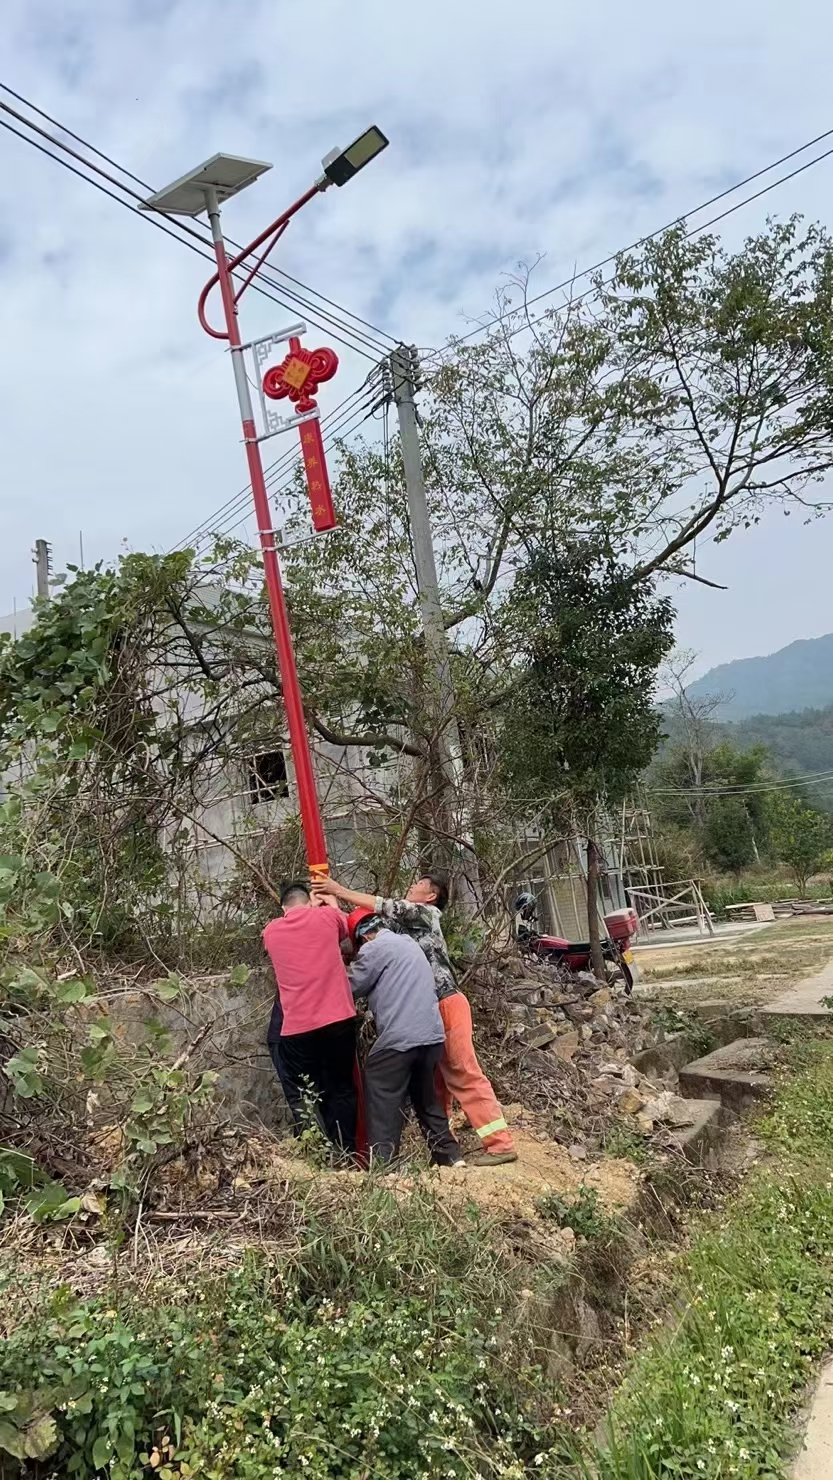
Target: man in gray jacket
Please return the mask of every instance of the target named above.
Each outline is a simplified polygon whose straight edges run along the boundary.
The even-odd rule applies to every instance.
[[[368,1142],[372,1158],[388,1164],[398,1156],[409,1098],[435,1165],[465,1165],[460,1147],[452,1134],[436,1090],[435,1071],[443,1050],[445,1033],[437,1002],[433,973],[419,945],[410,937],[393,932],[377,914],[364,908],[355,910],[347,922],[357,955],[349,973],[354,998],[366,997],[375,1018],[377,1037],[365,1065],[365,1106]]]

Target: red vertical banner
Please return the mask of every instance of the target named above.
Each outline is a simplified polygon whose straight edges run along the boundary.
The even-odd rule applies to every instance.
[[[320,424],[317,418],[301,424],[299,430],[306,477],[311,506],[313,525],[316,531],[321,532],[337,527],[337,523],[328,476]]]

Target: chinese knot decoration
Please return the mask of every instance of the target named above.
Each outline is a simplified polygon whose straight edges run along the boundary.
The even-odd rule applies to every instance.
[[[338,369],[338,357],[330,348],[323,348],[311,351],[302,347],[299,340],[293,337],[289,341],[289,353],[281,364],[268,370],[263,377],[263,393],[271,399],[278,400],[287,397],[293,402],[298,413],[315,410],[315,398],[320,384],[331,379]]]
[[[294,337],[289,339],[289,353],[281,364],[266,371],[262,383],[263,392],[269,399],[278,400],[288,397],[299,414],[316,411],[317,405],[315,398],[320,384],[332,378],[338,367],[338,357],[330,348],[322,348],[311,351],[302,347],[299,340]],[[334,528],[337,523],[330,487],[320,423],[316,416],[299,424],[299,431],[314,528],[319,532]]]

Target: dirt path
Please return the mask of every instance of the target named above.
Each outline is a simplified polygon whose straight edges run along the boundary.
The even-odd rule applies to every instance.
[[[772,1001],[827,965],[833,953],[833,920],[823,917],[804,916],[782,921],[765,930],[724,942],[682,943],[679,948],[640,951],[642,982],[638,995],[661,1004],[685,1008],[709,1000],[721,999],[740,1005],[758,1005]]]

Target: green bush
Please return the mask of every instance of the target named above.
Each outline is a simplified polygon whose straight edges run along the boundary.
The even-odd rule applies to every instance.
[[[526,1361],[523,1333],[513,1328],[512,1281],[483,1225],[443,1217],[431,1198],[418,1194],[401,1208],[390,1192],[369,1184],[344,1209],[310,1214],[302,1241],[279,1261],[252,1254],[235,1273],[209,1280],[159,1281],[141,1294],[119,1283],[92,1301],[34,1293],[0,1349],[0,1447],[21,1459],[37,1450],[62,1475],[88,1476],[105,1469],[113,1480],[140,1480],[149,1467],[163,1480],[261,1480],[268,1476],[392,1480],[552,1475],[558,1450],[544,1420],[539,1377]]]

